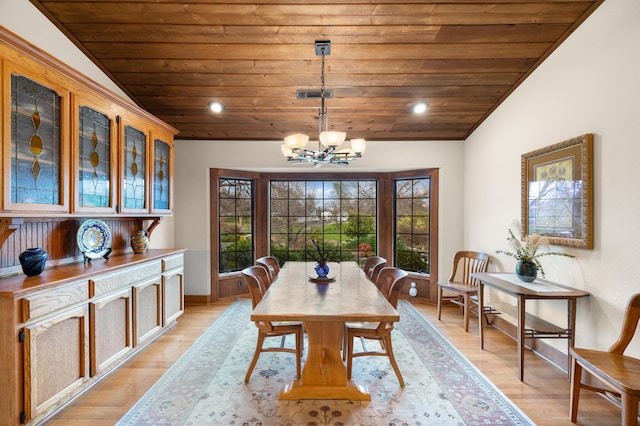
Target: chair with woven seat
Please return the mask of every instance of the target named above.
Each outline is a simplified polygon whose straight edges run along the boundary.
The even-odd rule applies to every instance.
[[[258,336],[256,348],[253,358],[245,377],[245,383],[248,383],[249,379],[261,353],[266,352],[283,352],[296,354],[296,378],[301,378],[301,361],[303,350],[303,326],[301,322],[287,321],[279,322],[257,321],[254,323],[258,329]],[[260,266],[251,266],[242,271],[243,280],[249,289],[251,295],[252,305],[254,309],[261,301],[265,291],[265,286],[262,278],[264,269]],[[269,337],[281,337],[281,342],[279,347],[263,347],[264,340]],[[291,334],[295,335],[295,349],[285,347],[285,342],[286,336]]]
[[[473,251],[460,251],[455,254],[454,259],[452,272],[449,278],[448,282],[438,283],[437,302],[437,314],[438,320],[441,320],[442,303],[444,299],[462,307],[464,318],[464,329],[467,333],[469,329],[469,319],[472,307],[475,307],[477,312],[477,298],[479,286],[477,280],[471,277],[471,273],[486,272],[490,258],[489,254]],[[452,297],[444,297],[444,291],[449,291],[457,294]]]
[[[349,322],[345,323],[343,354],[343,359],[347,359],[347,379],[351,379],[353,358],[367,356],[387,356],[401,386],[404,387],[404,381],[394,356],[392,347],[391,332],[394,327],[394,322],[388,322],[384,321],[379,323],[357,322]],[[379,274],[379,289],[393,307],[397,308],[399,292],[406,279],[408,278],[408,273],[400,268],[392,267],[384,267]],[[366,340],[374,340],[378,341],[381,347],[381,351],[368,351],[366,344]],[[354,353],[354,339],[360,338],[363,348],[363,352]]]
[[[271,274],[271,282],[275,281],[280,270],[279,262],[276,257],[270,256],[265,256],[260,258],[256,259],[256,264],[266,265]]]
[[[385,258],[378,256],[369,256],[365,261],[363,266],[363,270],[368,278],[373,281],[372,277],[374,273],[378,273],[382,268],[386,266],[387,262]]]
[[[569,348],[572,359],[571,391],[570,406],[570,419],[574,424],[577,420],[579,399],[581,388],[610,396],[612,395],[620,399],[620,403],[612,399],[606,398],[622,408],[622,426],[634,426],[638,424],[638,406],[640,399],[640,359],[625,356],[624,352],[635,334],[640,318],[640,293],[632,296],[627,305],[621,333],[617,341],[606,351],[577,348]],[[583,370],[597,378],[605,387],[600,384],[587,384],[582,381],[582,374]]]

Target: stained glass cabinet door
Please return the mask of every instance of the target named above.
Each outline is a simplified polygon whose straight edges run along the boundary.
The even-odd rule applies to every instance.
[[[68,191],[69,175],[67,167],[68,149],[67,136],[69,127],[69,92],[53,82],[39,79],[28,72],[12,66],[7,60],[3,82],[5,108],[10,124],[4,128],[3,143],[3,210],[11,211],[68,212]]]
[[[116,213],[116,189],[115,182],[117,158],[117,145],[116,136],[118,132],[115,121],[116,113],[108,102],[102,103],[98,100],[91,100],[75,95],[73,101],[74,127],[73,145],[74,201],[74,211],[83,212]]]
[[[173,208],[172,201],[173,151],[172,137],[161,133],[152,131],[152,160],[150,161],[151,171],[151,184],[150,188],[151,200],[151,209],[152,213],[165,214],[170,214]]]
[[[148,194],[148,169],[149,133],[147,124],[142,121],[138,121],[134,122],[120,118],[120,143],[121,147],[120,160],[121,191],[120,204],[120,213],[149,213]]]

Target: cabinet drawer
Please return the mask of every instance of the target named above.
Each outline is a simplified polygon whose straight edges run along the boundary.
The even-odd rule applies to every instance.
[[[132,285],[155,276],[159,276],[162,272],[162,265],[160,260],[158,260],[134,267],[130,267],[123,271],[107,275],[97,277],[89,281],[91,297],[94,297],[109,293],[109,292]]]
[[[179,254],[179,255],[168,257],[162,260],[163,264],[163,272],[165,272],[175,268],[182,267],[184,262],[183,259],[183,254]]]
[[[88,299],[88,281],[83,281],[71,284],[21,299],[22,318],[22,322],[26,322],[30,320],[86,300]]]

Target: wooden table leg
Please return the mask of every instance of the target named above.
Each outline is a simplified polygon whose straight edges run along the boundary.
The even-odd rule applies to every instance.
[[[569,335],[567,340],[568,344],[568,369],[567,371],[569,380],[571,376],[571,370],[572,360],[571,353],[569,349],[574,347],[575,337],[575,331],[576,313],[577,303],[576,298],[567,298],[568,310],[568,315],[567,324]]]
[[[524,343],[525,315],[525,297],[518,297],[518,314],[517,337],[518,352],[519,370],[519,375],[520,381],[523,381],[524,373]]]
[[[344,322],[340,321],[306,321],[304,325],[308,340],[308,354],[303,367],[301,380],[296,380],[282,390],[279,399],[284,400],[315,399],[328,399],[371,400],[370,396],[365,388],[347,380],[346,367],[342,360],[341,351]]]

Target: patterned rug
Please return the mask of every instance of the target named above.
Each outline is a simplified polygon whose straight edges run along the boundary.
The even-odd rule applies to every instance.
[[[251,305],[249,300],[240,299],[233,303],[120,421],[119,425],[400,425],[529,425],[533,423],[435,329],[408,301],[400,300],[398,309],[401,319],[393,332],[394,353],[406,384],[402,389],[386,357],[365,357],[353,359],[353,379],[367,387],[373,399],[369,402],[324,400],[278,401],[281,386],[290,382],[295,374],[295,361],[293,355],[280,353],[262,353],[248,385],[244,383],[244,377],[255,348],[257,329],[249,320]]]

